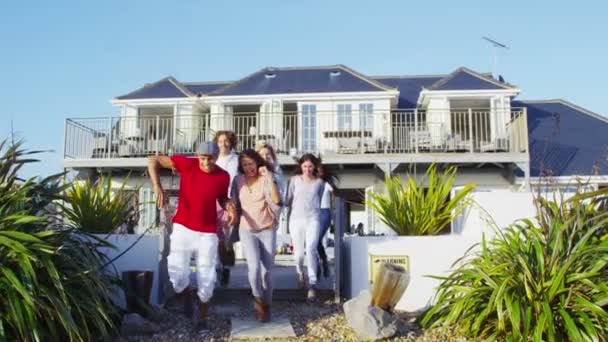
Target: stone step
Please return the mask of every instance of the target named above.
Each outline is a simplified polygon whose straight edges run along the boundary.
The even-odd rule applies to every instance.
[[[273,318],[272,321],[265,323],[250,319],[231,319],[231,333],[230,335],[231,339],[257,339],[264,338],[262,339],[275,338],[295,338],[296,336],[293,328],[288,318],[286,317],[280,317],[276,318]]]
[[[245,298],[251,298],[251,289],[216,288],[212,299],[212,303],[226,303]],[[307,299],[307,291],[303,289],[275,289],[273,292],[273,301],[288,301],[305,302]],[[320,300],[333,300],[334,296],[334,290],[317,290],[317,295]]]

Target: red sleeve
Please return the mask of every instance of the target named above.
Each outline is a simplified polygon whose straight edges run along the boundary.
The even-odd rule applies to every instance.
[[[230,176],[227,172],[222,170],[222,174],[221,181],[220,190],[218,196],[218,198],[224,198],[228,197],[228,194],[230,182]]]
[[[179,173],[187,172],[195,163],[193,159],[182,155],[175,155],[170,157],[174,167],[175,167],[175,170]]]

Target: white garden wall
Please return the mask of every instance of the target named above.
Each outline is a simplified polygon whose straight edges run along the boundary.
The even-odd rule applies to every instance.
[[[369,288],[368,272],[369,268],[369,254],[390,256],[391,255],[405,255],[409,256],[410,278],[410,283],[402,298],[398,303],[396,309],[408,311],[420,311],[430,304],[435,294],[435,289],[441,281],[426,277],[430,275],[446,275],[455,261],[462,256],[472,245],[481,241],[482,233],[492,237],[494,231],[488,227],[487,221],[489,216],[493,217],[498,227],[504,228],[517,219],[534,217],[533,199],[531,192],[518,192],[505,189],[503,190],[477,190],[471,194],[476,204],[455,224],[455,235],[400,237],[395,236],[369,237],[347,236],[344,241],[345,246],[344,279],[345,287],[344,291],[347,298],[353,297],[361,291]]]
[[[160,235],[145,235],[131,249],[119,258],[111,265],[107,267],[108,270],[115,273],[121,279],[123,271],[145,271],[149,270],[154,272],[152,289],[150,297],[150,304],[159,305],[158,293],[159,295],[159,265],[161,254]],[[135,242],[141,236],[136,234],[113,234],[109,235],[96,235],[103,238],[118,248],[115,249],[104,248],[104,252],[110,260],[114,258]],[[124,294],[121,290],[118,305],[126,307]]]

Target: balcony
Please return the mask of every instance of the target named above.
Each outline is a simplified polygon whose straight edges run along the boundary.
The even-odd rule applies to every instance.
[[[65,125],[64,163],[68,167],[105,166],[144,166],[143,157],[152,154],[179,154],[194,155],[195,149],[200,142],[212,139],[217,130],[230,130],[235,132],[239,141],[238,150],[255,147],[256,142],[263,140],[274,146],[282,162],[289,163],[294,161],[288,156],[307,152],[320,153],[326,162],[344,163],[411,162],[441,161],[448,162],[524,162],[528,159],[527,125],[525,108],[504,111],[482,109],[422,110],[418,109],[365,112],[359,113],[309,111],[301,112],[267,113],[256,112],[188,115],[159,115],[139,117],[67,119]]]

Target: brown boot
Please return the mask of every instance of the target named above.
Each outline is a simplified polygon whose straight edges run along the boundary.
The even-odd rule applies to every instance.
[[[188,319],[191,319],[194,311],[194,291],[195,290],[190,287],[188,287],[185,289],[180,293],[178,295],[179,300],[182,301],[183,309],[184,314],[185,314]]]
[[[198,314],[198,319],[196,323],[196,328],[199,332],[206,331],[210,330],[208,322],[208,312],[209,306],[207,302],[203,302],[199,300],[198,310],[199,316]]]
[[[261,322],[265,321],[266,313],[266,312],[265,308],[266,304],[264,304],[263,300],[259,298],[255,298],[254,301],[254,309],[256,320],[261,321]]]
[[[263,322],[270,322],[271,320],[271,313],[270,304],[264,304],[264,309],[265,313]]]

